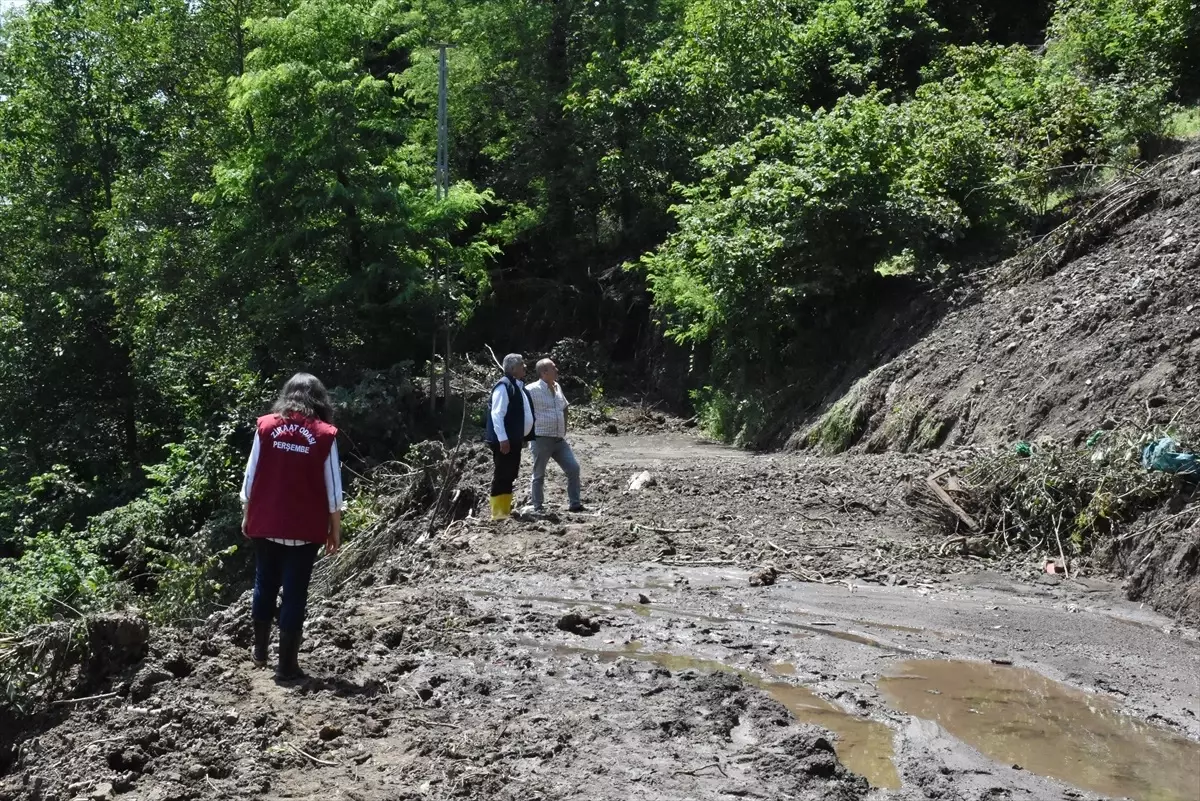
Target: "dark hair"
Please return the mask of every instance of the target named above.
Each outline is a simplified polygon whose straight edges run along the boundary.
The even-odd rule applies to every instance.
[[[331,424],[333,420],[333,405],[327,390],[319,379],[309,373],[297,373],[286,382],[271,409],[271,413],[284,417],[296,414],[309,418],[316,418]]]

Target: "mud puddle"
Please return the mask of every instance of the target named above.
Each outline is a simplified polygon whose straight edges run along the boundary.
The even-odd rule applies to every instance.
[[[605,663],[625,658],[651,663],[672,671],[693,670],[706,673],[723,672],[739,675],[746,683],[765,691],[784,706],[796,720],[829,730],[836,735],[835,750],[840,760],[851,770],[865,777],[872,786],[885,789],[898,789],[902,785],[894,762],[893,734],[891,729],[882,723],[854,716],[805,687],[784,682],[768,680],[750,671],[718,661],[662,652],[643,651],[641,642],[633,641],[620,650],[596,650],[563,645],[555,648],[556,653],[595,656]],[[781,676],[794,674],[794,666],[782,663],[772,667],[772,673]]]
[[[1121,714],[1109,700],[1063,685],[1031,670],[970,662],[922,660],[898,664],[893,675],[882,677],[878,686],[887,703],[899,711],[936,722],[950,733],[999,763],[1011,764],[1107,796],[1136,798],[1140,801],[1196,801],[1200,796],[1200,744]]]

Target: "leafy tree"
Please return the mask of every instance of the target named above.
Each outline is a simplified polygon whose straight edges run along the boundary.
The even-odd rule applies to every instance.
[[[424,110],[417,90],[403,72],[420,40],[415,16],[336,0],[306,0],[285,17],[264,18],[250,26],[257,47],[248,55],[246,73],[231,81],[230,110],[235,119],[246,118],[249,128],[243,141],[215,165],[215,186],[204,195],[219,236],[223,273],[258,339],[256,365],[269,375],[286,365],[301,363],[329,367],[347,362],[387,365],[410,353],[413,333],[432,318],[424,311],[449,293],[464,316],[488,287],[484,261],[495,249],[471,221],[491,197],[460,181],[443,202],[434,198],[432,155],[413,139],[413,119]],[[448,286],[437,288],[430,266],[433,255],[452,268]]]
[[[712,341],[737,350],[738,360],[766,366],[776,362],[799,327],[803,327],[820,301],[847,290],[877,269],[908,270],[915,266],[937,266],[973,229],[1002,218],[1012,204],[1003,190],[976,192],[1002,166],[1002,153],[978,121],[961,117],[953,107],[925,103],[893,104],[880,94],[843,98],[831,111],[766,121],[741,142],[715,150],[699,160],[706,174],[698,184],[680,188],[685,201],[674,208],[680,228],[642,262],[669,335],[684,343]]]

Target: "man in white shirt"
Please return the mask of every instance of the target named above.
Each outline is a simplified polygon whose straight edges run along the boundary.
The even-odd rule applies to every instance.
[[[568,479],[569,512],[585,512],[581,499],[580,467],[566,438],[568,403],[559,384],[557,367],[551,359],[543,359],[535,366],[540,379],[527,387],[534,417],[534,437],[532,445],[533,469],[531,488],[531,500],[535,513],[543,513],[543,493],[545,472],[551,458],[562,468]]]
[[[495,384],[491,394],[490,408],[486,423],[485,439],[493,453],[494,469],[491,487],[491,515],[493,520],[506,519],[511,513],[513,488],[518,475],[525,442],[531,439],[534,420],[529,398],[522,380],[525,376],[524,360],[520,354],[508,354],[501,365],[505,375]]]

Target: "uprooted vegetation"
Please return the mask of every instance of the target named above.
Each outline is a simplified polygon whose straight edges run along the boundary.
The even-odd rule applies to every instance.
[[[937,474],[911,486],[907,500],[931,530],[946,537],[941,547],[979,556],[1030,556],[1052,560],[1068,575],[1116,571],[1132,577],[1130,597],[1151,600],[1158,608],[1187,620],[1200,619],[1200,571],[1196,562],[1200,551],[1200,508],[1192,503],[1200,477],[1193,473],[1173,474],[1145,469],[1140,459],[1146,445],[1158,438],[1129,429],[1095,432],[1082,448],[1046,441],[1037,444],[1021,443],[1012,451],[980,456],[958,476],[951,475],[943,484]]]

